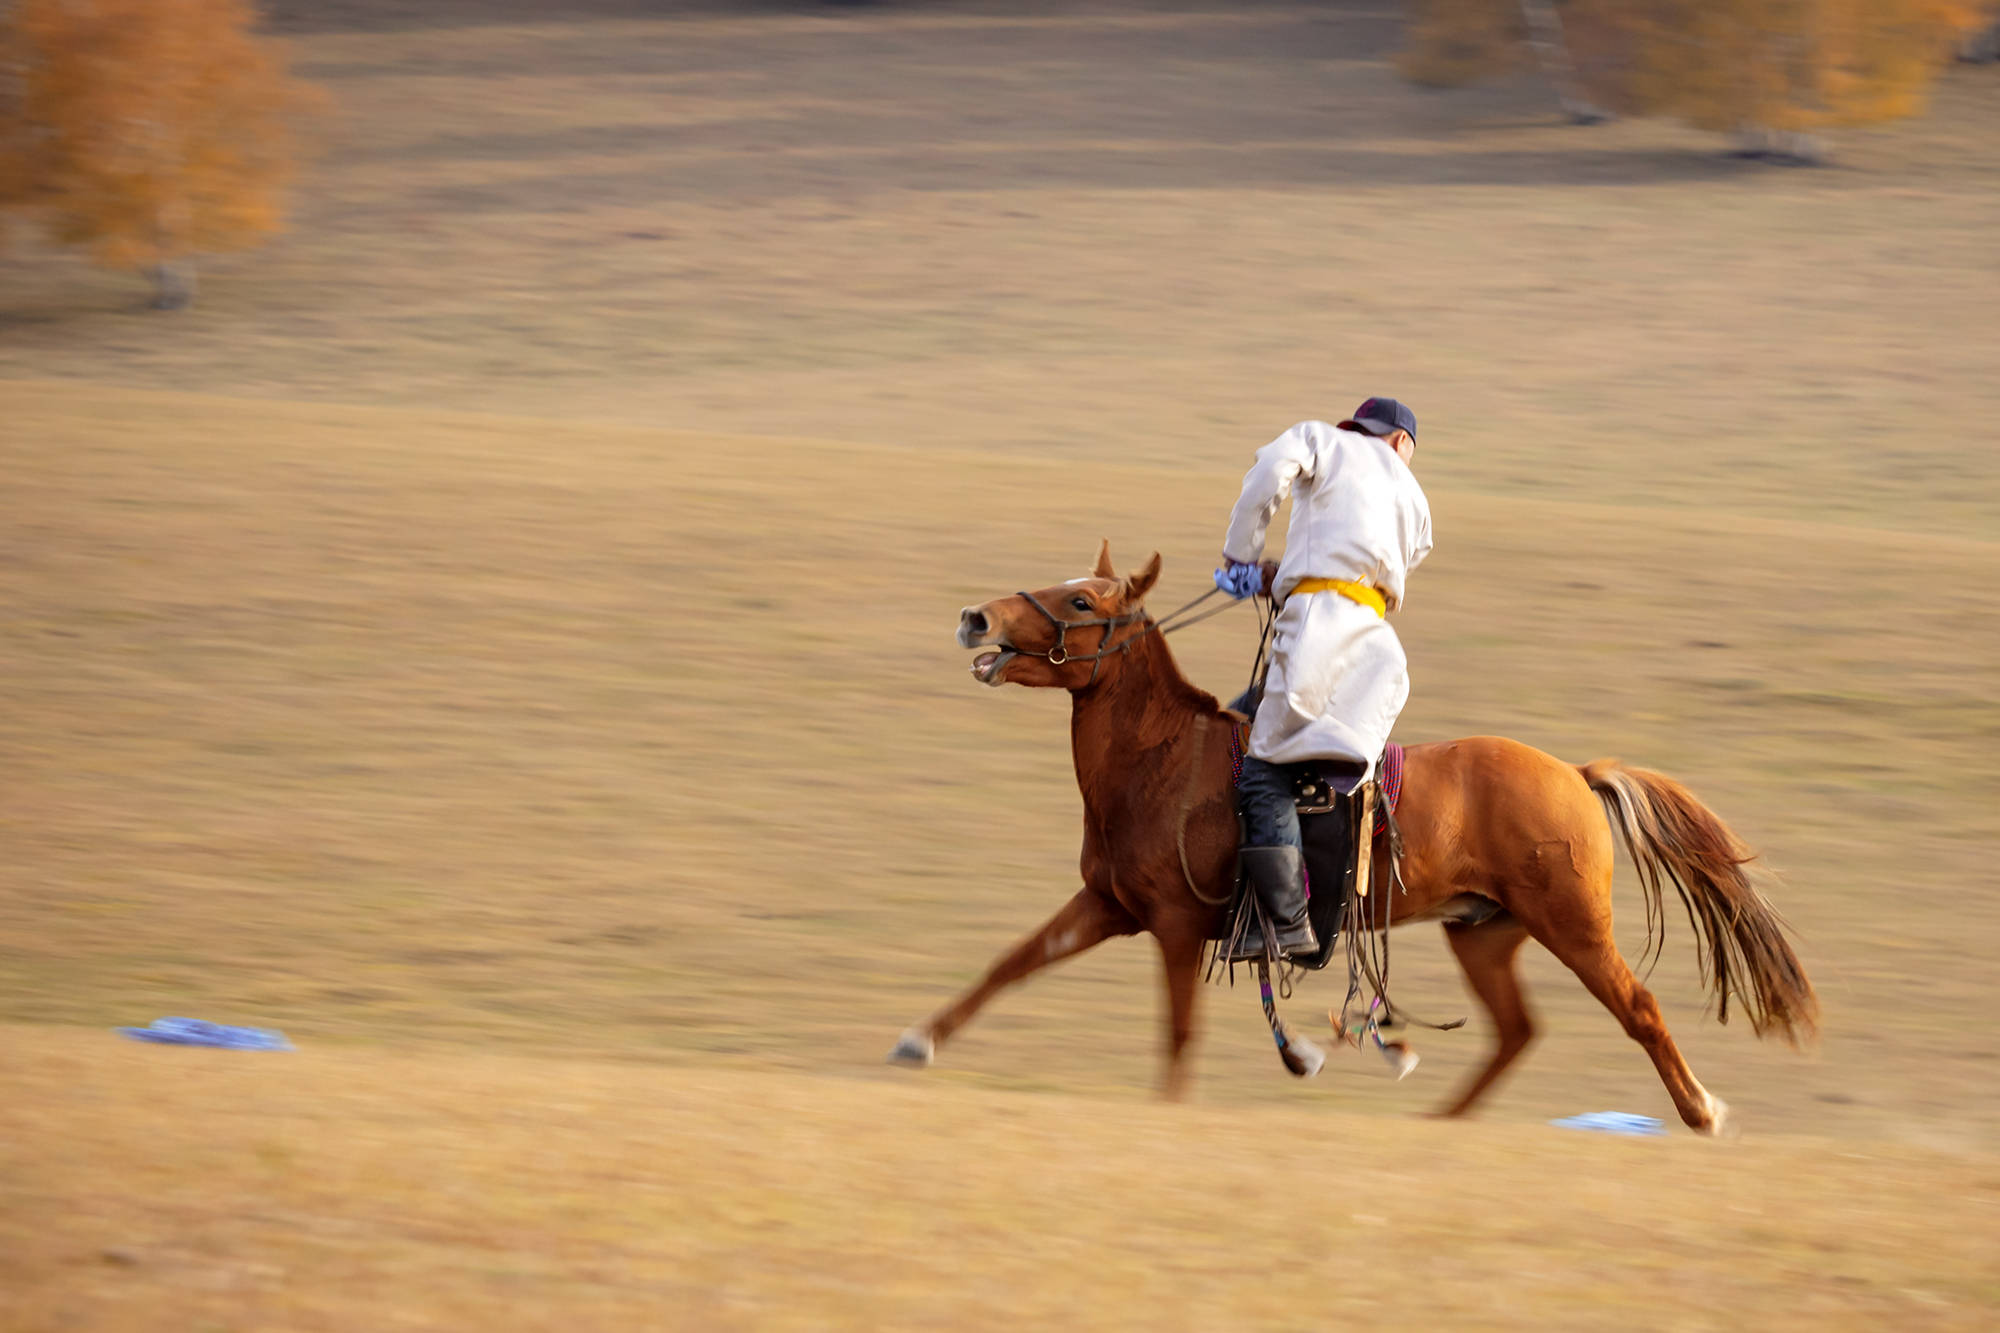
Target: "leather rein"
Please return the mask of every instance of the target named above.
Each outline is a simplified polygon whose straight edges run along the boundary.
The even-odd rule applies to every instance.
[[[1112,617],[1097,617],[1081,620],[1064,620],[1043,605],[1034,594],[1024,590],[1016,593],[1047,619],[1056,630],[1056,642],[1048,650],[1039,652],[1020,648],[1010,648],[1017,655],[1039,658],[1057,666],[1073,661],[1092,661],[1093,669],[1089,680],[1082,688],[1088,689],[1096,682],[1104,658],[1122,654],[1151,632],[1169,634],[1210,617],[1235,605],[1234,601],[1184,620],[1180,618],[1204,602],[1220,594],[1220,589],[1212,589],[1155,621],[1143,609]],[[1066,648],[1067,629],[1099,627],[1104,631],[1097,651],[1089,654],[1072,653]],[[1115,629],[1139,621],[1147,622],[1141,631],[1113,644],[1111,638]]]
[[[1093,667],[1090,679],[1083,688],[1088,688],[1095,683],[1104,658],[1124,653],[1143,633],[1130,636],[1114,647],[1109,645],[1113,631],[1120,626],[1148,619],[1143,609],[1116,617],[1100,617],[1070,622],[1058,617],[1029,592],[1020,590],[1016,595],[1024,599],[1047,619],[1055,629],[1056,641],[1047,651],[1038,652],[1017,648],[1012,650],[1022,655],[1040,658],[1057,667],[1071,661],[1092,661]],[[1073,654],[1068,651],[1066,641],[1067,629],[1100,627],[1104,630],[1097,652],[1087,655]]]

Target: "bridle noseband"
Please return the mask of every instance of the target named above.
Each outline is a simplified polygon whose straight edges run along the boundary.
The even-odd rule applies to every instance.
[[[1108,643],[1116,627],[1148,619],[1143,608],[1120,616],[1068,621],[1059,618],[1039,601],[1032,593],[1021,591],[1015,594],[1024,599],[1047,619],[1056,629],[1056,642],[1047,652],[1035,652],[1018,648],[1012,650],[1018,654],[1040,658],[1057,667],[1071,661],[1093,661],[1093,669],[1089,680],[1083,688],[1090,688],[1097,678],[1104,658],[1121,654],[1144,636],[1144,632],[1133,635],[1113,646]],[[1066,647],[1067,628],[1102,627],[1104,632],[1098,651],[1087,656],[1070,654]]]

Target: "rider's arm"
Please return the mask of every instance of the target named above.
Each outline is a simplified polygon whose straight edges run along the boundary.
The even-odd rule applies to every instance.
[[[1318,441],[1333,428],[1320,421],[1301,422],[1258,451],[1231,517],[1223,549],[1226,560],[1254,564],[1263,553],[1269,523],[1301,474],[1311,478]]]
[[[1390,612],[1400,611],[1403,607],[1408,576],[1419,566],[1432,550],[1433,544],[1431,516],[1427,500],[1418,489],[1414,496],[1413,512],[1407,515],[1405,522],[1404,562],[1400,577],[1389,580],[1383,589]]]
[[[1421,510],[1420,521],[1415,536],[1413,547],[1406,564],[1406,572],[1414,570],[1431,553],[1433,546],[1431,515],[1426,501]]]

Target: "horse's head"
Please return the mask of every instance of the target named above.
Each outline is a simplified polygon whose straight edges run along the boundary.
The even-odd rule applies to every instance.
[[[1035,591],[1018,593],[962,610],[957,635],[958,644],[966,648],[989,647],[972,661],[971,670],[975,678],[991,686],[1011,682],[1033,687],[1087,688],[1109,670],[1135,636],[1144,632],[1143,598],[1158,579],[1162,560],[1156,552],[1141,570],[1120,578],[1111,565],[1107,541],[1101,546],[1091,575]]]

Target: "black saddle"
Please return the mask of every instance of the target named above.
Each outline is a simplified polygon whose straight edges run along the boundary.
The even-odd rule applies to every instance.
[[[1348,900],[1352,897],[1355,866],[1354,824],[1358,819],[1359,801],[1355,799],[1368,766],[1360,761],[1329,759],[1306,765],[1294,779],[1294,798],[1300,822],[1309,889],[1308,916],[1322,949],[1314,957],[1291,960],[1311,970],[1323,969],[1333,956]],[[1247,882],[1239,875],[1231,908],[1224,918],[1222,939],[1232,939],[1247,897]],[[1230,702],[1230,708],[1246,717],[1255,717],[1262,691],[1254,687]]]
[[[1321,948],[1315,956],[1292,960],[1311,971],[1325,967],[1335,953],[1347,904],[1353,896],[1360,802],[1355,798],[1366,766],[1358,763],[1326,762],[1298,779],[1295,789],[1309,888],[1308,915]]]
[[[1353,897],[1356,863],[1355,842],[1360,803],[1356,798],[1367,766],[1358,762],[1332,760],[1317,762],[1294,778],[1294,799],[1300,822],[1309,890],[1308,915],[1321,950],[1314,956],[1292,958],[1292,962],[1311,971],[1324,968],[1333,958],[1348,901]],[[1251,898],[1246,881],[1239,877],[1232,906],[1224,921],[1220,939],[1233,939],[1238,918]]]

